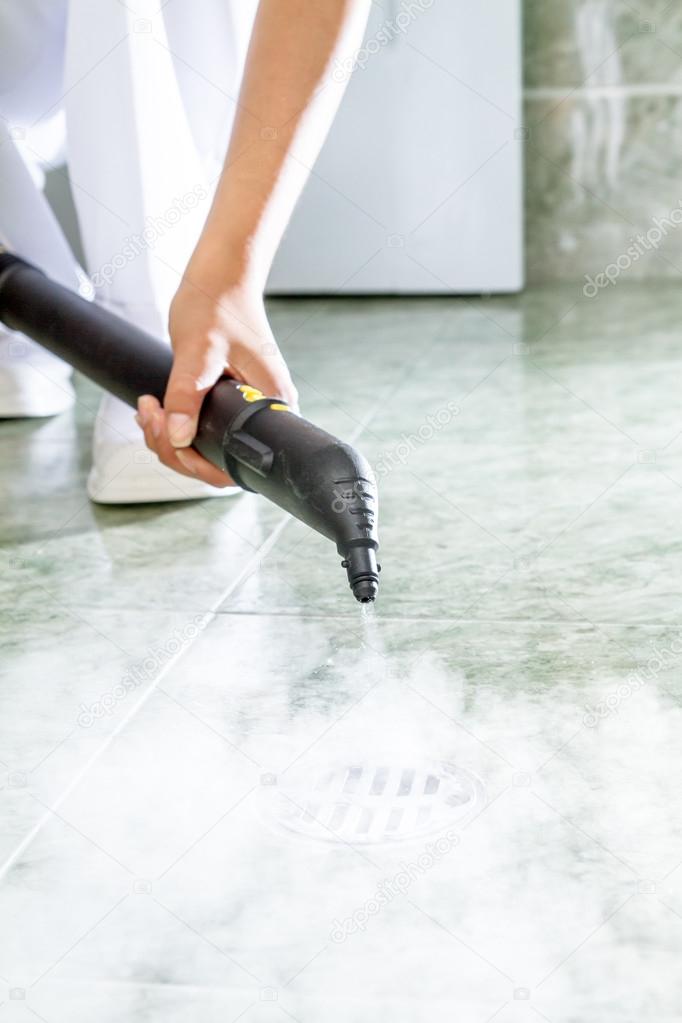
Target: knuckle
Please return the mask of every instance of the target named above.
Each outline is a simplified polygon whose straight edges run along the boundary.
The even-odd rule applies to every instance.
[[[185,392],[189,394],[195,394],[199,386],[199,378],[200,374],[196,370],[182,369],[173,370],[169,379],[168,391]]]
[[[194,365],[190,367],[182,366],[172,369],[167,391],[167,396],[175,395],[194,402],[198,402],[209,387],[216,381],[221,374],[225,360],[214,363],[207,362],[201,365]]]

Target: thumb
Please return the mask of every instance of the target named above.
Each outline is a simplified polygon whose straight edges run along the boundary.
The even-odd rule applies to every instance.
[[[224,369],[224,359],[218,354],[205,349],[191,352],[179,352],[175,356],[164,399],[164,405],[169,441],[174,448],[190,447],[196,433],[199,412],[205,395],[222,374]]]

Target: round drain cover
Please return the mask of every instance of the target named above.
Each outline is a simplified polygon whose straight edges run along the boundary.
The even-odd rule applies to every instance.
[[[455,824],[460,825],[484,806],[484,790],[481,780],[472,773],[445,762],[428,761],[405,765],[379,760],[373,762],[346,764],[320,764],[287,772],[269,792],[268,816],[281,827],[318,841],[369,844],[411,840],[437,832]]]

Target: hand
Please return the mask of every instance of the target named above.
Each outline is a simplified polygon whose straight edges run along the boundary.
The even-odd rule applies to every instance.
[[[208,391],[224,373],[261,390],[265,395],[280,397],[296,410],[298,406],[298,396],[289,372],[270,329],[261,294],[242,286],[221,289],[218,300],[192,283],[184,280],[172,302],[169,322],[174,361],[162,408],[156,398],[148,395],[139,398],[137,421],[143,429],[147,446],[157,454],[162,463],[182,474],[219,487],[234,485],[230,477],[190,447],[196,432],[198,416],[203,399]]]

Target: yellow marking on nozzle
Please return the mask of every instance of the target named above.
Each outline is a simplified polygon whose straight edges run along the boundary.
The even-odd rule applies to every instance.
[[[258,389],[249,385],[239,384],[237,389],[240,390],[243,395],[245,401],[252,402],[265,398],[266,396]]]
[[[290,411],[289,406],[283,403],[276,402],[278,403],[271,403],[269,407],[271,409],[281,411]]]

